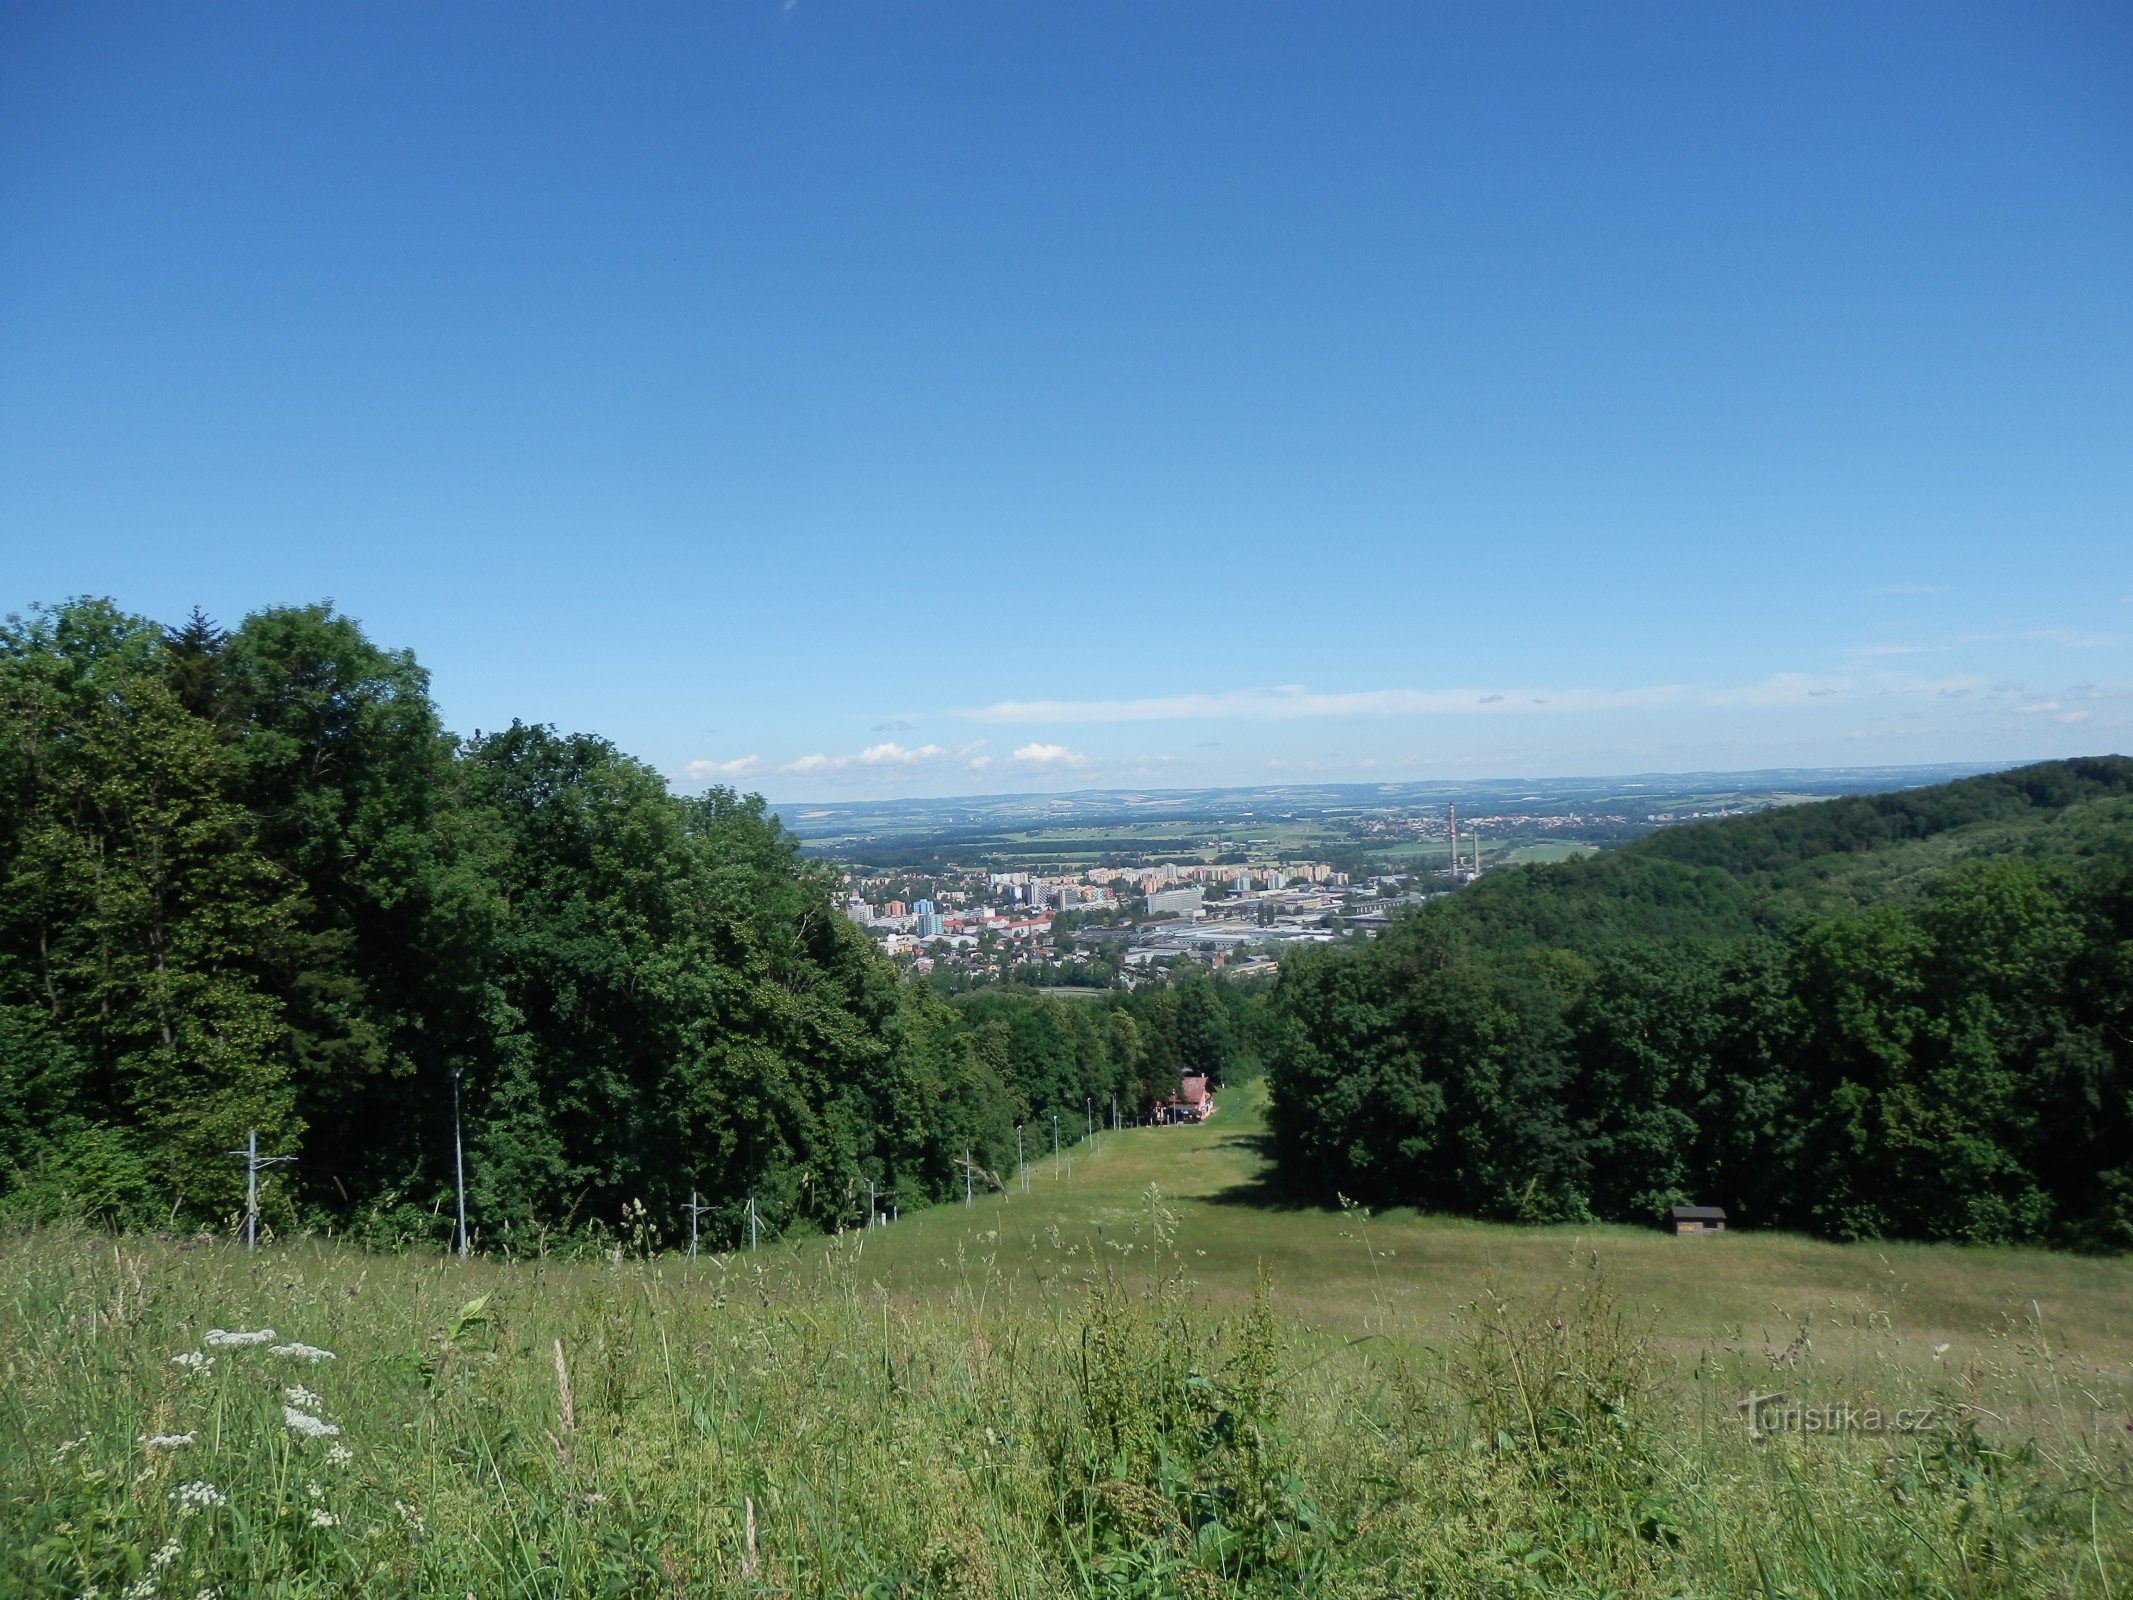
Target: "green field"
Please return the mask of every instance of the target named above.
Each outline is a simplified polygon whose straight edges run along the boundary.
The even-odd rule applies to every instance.
[[[1223,1095],[1208,1124],[1101,1134],[1092,1148],[1032,1162],[1027,1196],[1015,1186],[970,1205],[923,1212],[857,1241],[867,1279],[906,1304],[933,1301],[964,1283],[979,1259],[1001,1293],[1041,1298],[1091,1239],[1122,1239],[1159,1194],[1201,1296],[1214,1305],[1242,1305],[1264,1265],[1275,1305],[1307,1338],[1346,1339],[1369,1329],[1420,1347],[1443,1340],[1456,1313],[1486,1288],[1534,1304],[1575,1285],[1597,1255],[1626,1311],[1651,1328],[1656,1346],[1681,1359],[1788,1345],[1805,1325],[1821,1359],[1867,1354],[1931,1375],[2004,1358],[2010,1341],[2041,1336],[2133,1415],[2133,1261],[2031,1250],[1895,1243],[1837,1244],[1792,1234],[1743,1232],[1710,1239],[1677,1239],[1654,1229],[1608,1226],[1517,1227],[1401,1212],[1376,1216],[1270,1204],[1265,1190],[1261,1085]]]
[[[1554,863],[1590,854],[1590,847],[1582,844],[1552,843],[1543,842],[1518,846],[1506,853],[1504,860],[1514,864]]]
[[[2120,1596],[2133,1555],[2128,1451],[2133,1265],[2030,1251],[1836,1245],[1772,1234],[1683,1241],[1636,1229],[1534,1229],[1271,1205],[1253,1094],[1228,1091],[1209,1125],[1109,1133],[992,1194],[863,1233],[687,1262],[642,1236],[611,1261],[502,1261],[369,1256],[317,1239],[271,1242],[251,1257],[223,1242],[18,1232],[0,1244],[0,1593],[47,1596],[579,1595],[1050,1596]],[[1750,1391],[1817,1406],[1934,1408],[1916,1433],[1747,1432],[1737,1402]],[[268,1329],[273,1341],[218,1345],[208,1331]]]

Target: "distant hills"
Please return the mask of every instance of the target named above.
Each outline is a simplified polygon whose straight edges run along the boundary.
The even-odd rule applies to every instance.
[[[1617,939],[1730,937],[1787,928],[1815,916],[1885,901],[1915,903],[1945,874],[1971,861],[2008,860],[2071,866],[2133,842],[2133,759],[2104,756],[2039,764],[1891,793],[1849,796],[1661,830],[1601,854],[1542,869],[1493,872],[1458,896],[1456,914],[1473,939],[1498,948],[1533,943],[1587,950]]]
[[[898,841],[968,829],[1143,822],[1155,817],[1216,822],[1259,816],[1311,818],[1456,806],[1498,809],[1516,805],[1536,814],[1568,810],[1733,801],[1767,802],[1768,797],[1813,798],[1876,793],[1935,784],[2001,768],[2008,763],[1985,763],[1640,774],[1589,777],[1501,778],[1333,784],[1308,783],[1187,789],[1094,789],[1068,792],[853,801],[778,801],[770,806],[783,824],[804,842],[864,836]]]

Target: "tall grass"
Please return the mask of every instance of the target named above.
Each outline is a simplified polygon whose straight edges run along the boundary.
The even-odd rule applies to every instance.
[[[63,1229],[0,1238],[0,1590],[13,1597],[481,1596],[1516,1596],[2120,1596],[2133,1558],[2133,1495],[2122,1401],[2072,1385],[2039,1328],[2015,1329],[1998,1360],[1950,1372],[1905,1352],[1825,1370],[1807,1328],[1788,1341],[1670,1357],[1614,1301],[1600,1264],[1583,1256],[1548,1301],[1479,1294],[1454,1320],[1417,1328],[1389,1297],[1361,1335],[1308,1335],[1261,1292],[1217,1315],[1154,1197],[1103,1241],[1061,1240],[1057,1271],[1039,1291],[970,1256],[941,1294],[901,1300],[873,1282],[857,1240],[742,1259],[499,1263],[380,1257],[307,1241],[246,1254],[216,1241],[111,1240]],[[1783,1390],[1809,1399],[1938,1408],[1933,1428],[1906,1435],[1749,1433],[1736,1406],[1744,1392]],[[258,1343],[210,1338],[273,1329]]]

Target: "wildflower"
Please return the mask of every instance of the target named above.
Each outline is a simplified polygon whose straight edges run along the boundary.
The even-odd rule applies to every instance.
[[[183,1551],[182,1543],[175,1539],[168,1541],[151,1556],[149,1563],[149,1574],[159,1574],[182,1555]]]
[[[154,1574],[146,1574],[120,1592],[120,1600],[152,1600],[157,1584]]]
[[[321,1507],[314,1507],[309,1514],[309,1526],[316,1528],[329,1528],[339,1525],[340,1519],[330,1512]]]
[[[207,1586],[200,1589],[193,1598],[193,1600],[221,1600],[222,1590],[216,1586]]]
[[[148,1450],[164,1450],[175,1449],[192,1444],[196,1438],[192,1432],[180,1434],[143,1435],[140,1441]]]
[[[408,1528],[417,1533],[424,1531],[424,1524],[417,1508],[411,1504],[397,1500],[392,1503],[394,1510]]]
[[[326,1459],[329,1464],[336,1466],[346,1465],[353,1460],[353,1452],[344,1444],[336,1442],[327,1450]]]
[[[284,1423],[290,1430],[310,1438],[322,1438],[338,1436],[341,1430],[335,1425],[290,1405],[285,1405],[283,1409]]]
[[[276,1337],[275,1329],[269,1328],[252,1331],[231,1331],[218,1329],[212,1329],[204,1336],[203,1343],[213,1347],[229,1347],[265,1344]]]
[[[276,1356],[300,1359],[314,1364],[336,1359],[334,1352],[300,1342],[292,1342],[271,1347],[269,1353]]]
[[[88,1444],[91,1434],[85,1433],[79,1437],[61,1442],[55,1449],[52,1458],[55,1463],[65,1461],[68,1457]]]
[[[179,1353],[171,1358],[172,1364],[195,1376],[203,1376],[211,1372],[215,1363],[215,1358],[200,1351],[188,1351]]]
[[[216,1508],[227,1504],[227,1496],[212,1484],[202,1480],[192,1480],[178,1486],[172,1493],[171,1498],[181,1518],[190,1517],[202,1510]]]
[[[318,1409],[322,1404],[321,1398],[301,1385],[292,1385],[284,1388],[285,1401],[292,1406],[314,1410]]]

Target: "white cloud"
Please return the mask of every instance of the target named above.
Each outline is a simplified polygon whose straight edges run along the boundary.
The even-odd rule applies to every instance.
[[[724,761],[700,760],[691,761],[684,768],[681,775],[685,781],[709,783],[741,776],[756,769],[760,764],[759,756],[754,753]]]
[[[1009,700],[951,713],[981,723],[1094,724],[1200,719],[1279,720],[1400,717],[1405,716],[1498,717],[1593,714],[1691,708],[1790,707],[1876,695],[1970,694],[1985,682],[1975,674],[1926,679],[1907,676],[1779,673],[1754,683],[1725,687],[1672,684],[1626,689],[1482,689],[1316,692],[1293,686],[1110,700]]]
[[[1852,647],[1846,651],[1848,655],[1865,658],[1899,656],[1927,653],[1935,647],[1904,643],[1881,643]]]
[[[947,754],[943,747],[931,743],[916,747],[908,747],[894,741],[888,741],[865,748],[855,754],[811,753],[781,765],[777,771],[801,775],[842,770],[853,766],[872,767],[914,767],[935,763]]]
[[[914,765],[935,759],[943,753],[940,745],[928,744],[915,748],[906,748],[893,740],[864,749],[854,759],[865,765]]]
[[[2017,714],[2036,715],[2055,713],[2061,709],[2058,701],[2047,699],[2013,708]]]
[[[1443,690],[1391,689],[1326,693],[1290,686],[1131,699],[1004,701],[956,712],[965,719],[987,723],[1106,723],[1217,718],[1280,720],[1339,717],[1518,714],[1534,710],[1571,711],[1650,708],[1678,703],[1690,692],[1676,685],[1623,691]]]
[[[1040,766],[1078,767],[1090,765],[1090,756],[1073,751],[1062,745],[1031,742],[1013,750],[1012,757],[1016,762]]]

